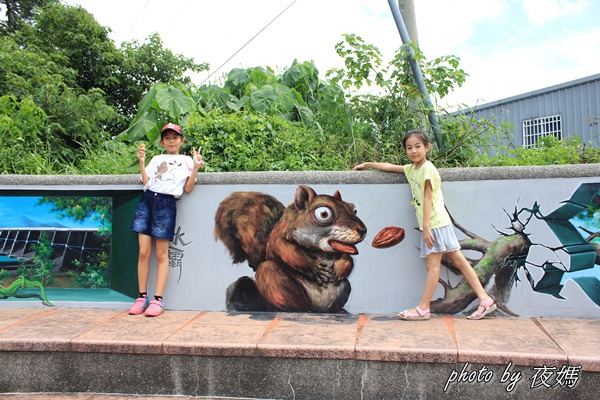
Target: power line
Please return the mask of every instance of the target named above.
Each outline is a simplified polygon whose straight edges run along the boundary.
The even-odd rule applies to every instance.
[[[148,0],[145,5],[141,12],[138,15],[138,17],[132,26],[127,36],[127,39],[128,41],[133,30],[139,21],[141,17],[146,9],[151,0]]]
[[[167,31],[170,30],[173,25],[175,25],[175,24],[179,18],[180,14],[181,16],[185,10],[189,6],[192,1],[193,0],[188,0],[188,1],[185,5],[179,12],[175,18],[172,18],[172,22],[167,29]]]
[[[232,55],[216,69],[205,79],[199,84],[201,85],[209,79],[226,64],[240,52],[260,34],[269,26],[276,20],[292,6],[297,0],[295,0],[290,4],[258,32],[241,47]]]

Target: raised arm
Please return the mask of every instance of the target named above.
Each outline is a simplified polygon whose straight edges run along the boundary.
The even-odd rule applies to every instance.
[[[141,175],[142,184],[145,185],[148,183],[149,179],[145,167],[145,157],[146,145],[142,143],[138,148],[138,152],[137,155],[139,162],[139,164]]]
[[[194,188],[195,183],[198,170],[203,167],[205,163],[200,153],[202,147],[198,147],[198,149],[196,150],[192,148],[191,155],[192,153],[192,159],[194,163],[191,174],[187,179],[184,188],[185,192],[187,193],[191,192]]]
[[[354,166],[353,170],[365,170],[369,168],[377,169],[382,171],[389,172],[404,173],[404,167],[400,165],[391,164],[391,163],[367,162]]]

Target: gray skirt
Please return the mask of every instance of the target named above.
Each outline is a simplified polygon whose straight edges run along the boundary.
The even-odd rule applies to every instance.
[[[451,224],[446,226],[432,229],[432,233],[434,237],[435,242],[432,248],[428,247],[424,240],[422,232],[421,233],[421,247],[420,254],[421,258],[425,258],[432,253],[442,253],[453,252],[461,249],[461,247],[454,231],[454,226]]]

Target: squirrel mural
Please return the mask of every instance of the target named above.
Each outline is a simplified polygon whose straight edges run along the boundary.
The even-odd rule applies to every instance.
[[[227,309],[234,311],[272,311],[276,310],[302,312],[342,312],[350,294],[351,288],[348,278],[354,267],[352,256],[358,254],[356,245],[365,239],[367,232],[365,224],[357,217],[355,205],[343,201],[338,190],[331,196],[318,194],[309,186],[299,185],[296,190],[294,200],[287,208],[272,196],[257,192],[235,192],[221,202],[215,214],[215,239],[222,241],[230,253],[233,263],[240,263],[246,260],[255,273],[255,277],[241,277],[227,288],[226,299]]]

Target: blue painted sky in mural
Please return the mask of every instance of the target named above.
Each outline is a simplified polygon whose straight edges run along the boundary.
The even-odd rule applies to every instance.
[[[38,205],[37,203],[40,197],[24,196],[26,197],[14,196],[2,196],[0,199],[0,228],[27,228],[44,227],[67,228],[98,228],[99,224],[89,218],[81,223],[70,218],[58,218],[56,213],[51,212],[51,206],[47,204]]]

